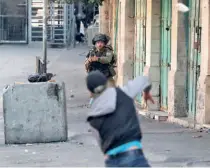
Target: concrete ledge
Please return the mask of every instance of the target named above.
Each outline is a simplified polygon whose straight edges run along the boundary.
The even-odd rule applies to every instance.
[[[203,127],[207,129],[210,129],[210,125],[208,124],[204,124]]]
[[[168,122],[175,123],[187,128],[192,128],[193,130],[195,125],[195,129],[198,130],[205,129],[203,130],[208,130],[210,129],[210,125],[208,124],[202,124],[204,125],[198,124],[194,124],[192,119],[186,117],[180,118],[169,117],[168,120]]]
[[[147,111],[139,110],[139,114],[140,114],[148,118],[154,119],[158,121],[167,121],[168,118],[168,114],[166,112],[156,111]]]
[[[177,124],[182,126],[186,128],[189,128],[201,131],[204,132],[202,131],[206,132],[205,131],[209,133],[210,127],[210,125],[206,124],[200,125],[202,124],[194,124],[193,119],[185,117],[181,118],[175,118],[171,116],[168,118],[168,122]]]
[[[187,128],[192,128],[193,130],[194,126],[196,127],[194,128],[199,130],[203,128],[203,126],[202,125],[196,124],[194,125],[193,120],[189,118],[185,117],[181,118],[176,118],[171,116],[168,118],[168,122],[175,123]]]
[[[3,94],[3,105],[4,123],[5,143],[9,144],[39,143],[54,142],[66,141],[68,136],[67,133],[66,100],[65,93],[65,87],[64,83],[57,83],[48,82],[44,83],[40,83],[18,84],[11,85],[7,87]]]
[[[201,125],[199,124],[195,124],[195,129],[194,126],[193,119],[192,119],[185,117],[181,118],[177,118],[170,116],[168,116],[168,113],[160,111],[153,111],[141,110],[137,110],[139,114],[148,118],[153,119],[159,121],[165,121],[176,124],[180,125],[184,127],[198,130],[203,130],[203,131],[207,130],[209,133],[210,129],[210,125],[206,124]],[[139,109],[138,106],[137,108]]]

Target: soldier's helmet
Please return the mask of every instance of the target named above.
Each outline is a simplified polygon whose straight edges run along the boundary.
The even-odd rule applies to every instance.
[[[110,37],[105,34],[97,34],[97,36],[96,34],[92,40],[92,44],[94,45],[97,43],[95,42],[101,41],[105,43],[105,45],[107,45],[110,39]]]

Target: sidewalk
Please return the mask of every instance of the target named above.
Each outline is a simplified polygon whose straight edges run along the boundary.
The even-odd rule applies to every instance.
[[[3,119],[0,120],[0,166],[46,166],[50,167],[54,166],[79,167],[102,167],[103,165],[103,155],[102,155],[95,139],[89,131],[89,126],[85,121],[88,110],[87,105],[89,100],[85,85],[85,74],[83,62],[85,58],[85,52],[87,52],[87,48],[82,46],[71,50],[50,50],[49,53],[51,63],[49,67],[49,72],[56,73],[56,80],[65,81],[66,85],[68,117],[68,131],[69,141],[64,143],[16,145],[8,146],[4,146]],[[140,116],[141,126],[143,133],[143,144],[146,156],[147,156],[153,166],[205,166],[210,166],[210,134],[203,132],[199,132],[187,129],[180,126],[167,123],[154,121]],[[9,50],[4,47],[4,56],[0,58],[0,64],[5,66],[0,68],[0,90],[2,89],[5,83],[11,83],[15,81],[27,81],[27,75],[35,71],[35,59],[32,58],[38,54],[39,54],[38,50],[33,48],[21,47],[19,46],[12,50],[8,46]],[[3,45],[1,46],[0,51],[2,52]]]

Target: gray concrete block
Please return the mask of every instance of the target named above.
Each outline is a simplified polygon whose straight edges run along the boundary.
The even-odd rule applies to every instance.
[[[64,83],[54,83],[49,82],[45,83],[23,84],[18,84],[10,85],[7,90],[3,94],[3,105],[4,121],[5,143],[8,144],[41,143],[54,142],[66,141],[68,137],[67,125],[66,102],[65,91],[65,87]]]

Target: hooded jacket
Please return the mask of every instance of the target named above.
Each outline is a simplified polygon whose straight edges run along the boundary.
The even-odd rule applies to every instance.
[[[149,91],[151,88],[151,84],[149,81],[148,77],[140,76],[132,81],[128,82],[128,84],[121,88],[107,88],[102,94],[95,98],[91,107],[92,109],[88,115],[87,120],[94,129],[96,134],[97,134],[100,146],[104,154],[108,151],[119,146],[132,141],[138,140],[140,141],[142,137],[139,123],[134,102],[134,98],[143,91]]]

